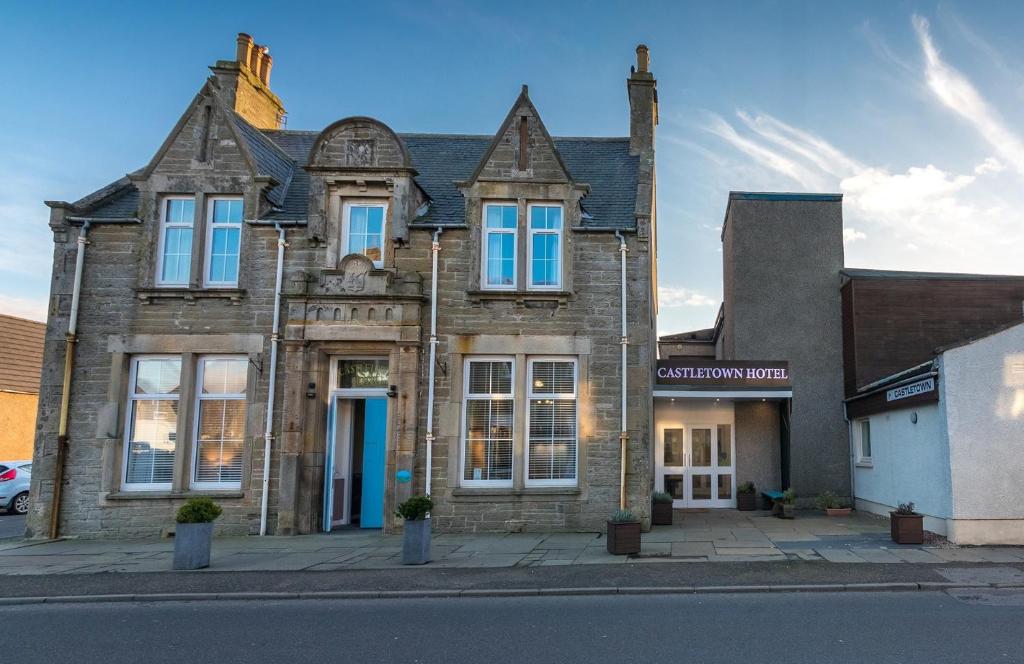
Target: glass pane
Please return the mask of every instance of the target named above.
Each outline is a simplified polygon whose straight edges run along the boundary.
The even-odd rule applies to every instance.
[[[172,283],[187,283],[190,271],[192,239],[192,228],[166,228],[164,238],[161,281]]]
[[[167,201],[167,207],[165,219],[167,223],[184,224],[192,224],[194,217],[194,199],[171,199]]]
[[[365,207],[354,206],[350,208],[350,219],[349,232],[353,235],[361,235],[366,233],[367,227],[367,213],[368,209]]]
[[[486,227],[489,229],[515,229],[517,225],[518,208],[514,206],[488,205],[486,215]]]
[[[732,467],[732,454],[731,425],[727,424],[721,424],[717,426],[718,446],[718,460],[717,465],[720,467]]]
[[[723,500],[728,500],[732,498],[732,475],[718,475],[717,482],[717,498]]]
[[[172,481],[178,406],[177,400],[144,400],[132,402],[133,414],[128,448],[125,477],[126,484],[168,484]]]
[[[241,400],[211,400],[205,399],[200,401],[198,434],[194,482],[239,483],[241,478],[242,456],[244,445],[245,415],[245,403]]]
[[[203,359],[203,394],[244,394],[246,387],[248,360],[244,358]]]
[[[387,388],[389,384],[389,364],[387,359],[354,359],[350,360],[340,360],[338,364],[338,387],[343,389],[376,388]]]
[[[698,467],[707,467],[711,466],[711,429],[700,428],[698,429],[693,429],[691,433],[691,466]]]
[[[487,240],[487,285],[514,285],[514,264],[515,240],[514,235],[507,233],[489,233]]]
[[[468,390],[468,394],[511,394],[511,381],[512,363],[508,361],[471,361],[469,367],[470,372]]]
[[[682,429],[666,429],[664,432],[664,445],[663,466],[684,466],[684,441]]]
[[[709,500],[712,498],[711,481],[711,475],[691,475],[692,493],[693,500]]]
[[[136,366],[136,375],[135,394],[171,394],[179,392],[180,372],[180,359],[175,358],[138,359]]]
[[[366,208],[367,220],[367,233],[373,235],[380,235],[383,229],[384,217],[384,208],[379,206]]]
[[[510,480],[512,475],[512,432],[513,404],[512,400],[471,400],[466,402],[466,438],[464,472],[464,480]]]
[[[664,491],[670,494],[675,499],[680,500],[684,499],[684,476],[680,474],[676,475],[664,475]]]
[[[239,199],[218,199],[214,201],[213,214],[213,223],[242,223],[242,201]]]
[[[870,420],[865,420],[861,422],[861,455],[866,458],[871,458],[871,445]]]
[[[532,362],[532,380],[531,391],[535,394],[575,394],[575,376],[574,363],[570,361],[545,362]]]
[[[561,208],[556,206],[533,206],[531,209],[531,229],[557,230],[561,228]]]
[[[532,240],[532,284],[540,286],[556,286],[559,282],[559,236],[555,234],[534,234]]]

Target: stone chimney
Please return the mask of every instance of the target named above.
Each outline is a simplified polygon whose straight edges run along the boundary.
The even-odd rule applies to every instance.
[[[630,153],[636,155],[648,150],[652,150],[654,146],[655,128],[658,123],[658,104],[656,82],[650,70],[650,56],[648,46],[641,44],[636,47],[636,65],[631,68],[631,75],[627,81],[627,85],[630,108]]]
[[[256,44],[251,36],[245,33],[239,33],[236,42],[236,56],[234,61],[221,60],[211,67],[226,102],[240,115],[251,124],[260,129],[278,129],[282,127],[285,110],[281,101],[269,88],[272,60],[267,46]]]

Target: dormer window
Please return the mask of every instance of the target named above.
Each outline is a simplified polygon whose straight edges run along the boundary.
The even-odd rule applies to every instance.
[[[487,289],[515,289],[517,284],[517,263],[516,259],[517,245],[518,208],[516,204],[497,204],[484,204],[482,272],[483,287]]]
[[[356,254],[364,255],[372,261],[375,267],[379,268],[383,266],[386,210],[386,203],[382,201],[373,202],[346,202],[343,207],[343,216],[342,239],[343,255]]]
[[[162,286],[187,286],[190,279],[192,252],[195,201],[193,197],[174,196],[164,198],[162,202],[157,271],[157,283]]]
[[[529,219],[528,265],[528,284],[531,289],[557,289],[561,288],[563,210],[561,205],[549,205],[533,204],[528,207]]]

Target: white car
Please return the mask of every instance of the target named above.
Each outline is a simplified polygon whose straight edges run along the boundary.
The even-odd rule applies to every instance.
[[[29,506],[29,491],[32,465],[32,461],[9,461],[0,463],[0,507],[11,513],[21,515],[27,514]]]

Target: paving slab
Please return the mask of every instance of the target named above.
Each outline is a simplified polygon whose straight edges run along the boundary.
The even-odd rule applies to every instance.
[[[729,547],[715,544],[715,553],[720,556],[758,556],[773,556],[784,557],[783,553],[777,549],[773,548],[753,547]]]
[[[709,542],[676,542],[671,544],[671,555],[674,557],[694,557],[707,556],[715,553],[715,545]]]
[[[923,549],[948,562],[987,562],[983,555],[979,552],[971,548],[955,549],[957,548],[931,547],[926,547]]]
[[[873,548],[853,547],[852,552],[859,557],[870,563],[900,563],[904,561],[891,552],[885,549],[877,548]]]
[[[918,548],[908,547],[894,547],[887,550],[896,557],[905,562],[914,563],[943,563],[947,561],[927,551]]]
[[[867,561],[848,550],[842,549],[838,549],[816,548],[815,550],[821,557],[830,562],[839,563],[867,563]]]

